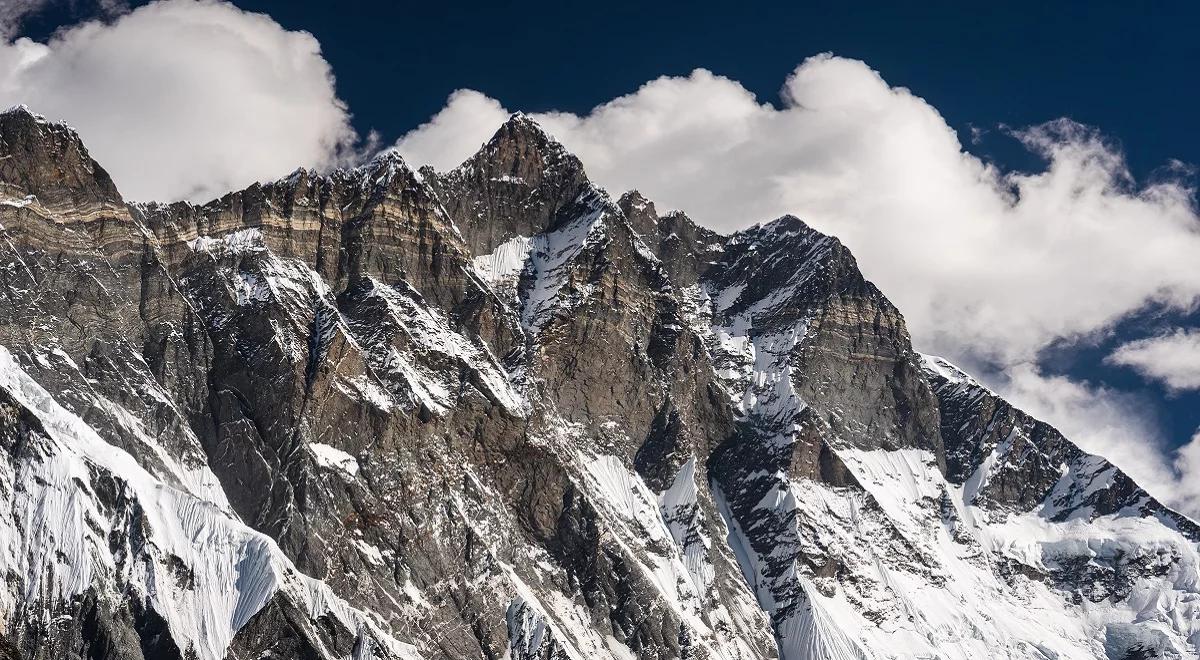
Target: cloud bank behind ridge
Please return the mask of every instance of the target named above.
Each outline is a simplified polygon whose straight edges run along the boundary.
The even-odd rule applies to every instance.
[[[560,112],[533,116],[582,159],[591,177],[615,194],[636,187],[663,208],[680,208],[703,224],[727,232],[791,212],[850,245],[865,272],[903,309],[919,345],[958,357],[973,356],[1006,365],[1029,360],[1053,340],[1090,334],[1149,304],[1184,309],[1194,306],[1200,291],[1200,225],[1190,188],[1172,181],[1136,188],[1120,154],[1089,128],[1062,120],[1013,133],[1024,145],[1046,159],[1046,169],[1036,173],[1003,172],[966,152],[937,110],[905,89],[891,87],[863,62],[825,55],[807,59],[785,82],[781,108],[762,103],[736,82],[699,69],[686,77],[663,77],[580,116]],[[453,93],[442,112],[398,141],[397,148],[408,160],[448,170],[484,142],[509,113],[500,103],[471,90]]]
[[[1120,152],[1093,130],[1064,119],[1010,133],[1046,163],[1036,172],[1004,171],[970,154],[935,108],[906,89],[891,86],[863,62],[823,54],[804,61],[783,84],[778,104],[763,103],[737,82],[700,69],[684,77],[662,77],[584,114],[542,113],[535,118],[582,159],[591,177],[615,194],[636,186],[662,209],[678,207],[707,226],[730,232],[789,212],[842,239],[854,251],[862,268],[904,312],[918,348],[950,357],[981,375],[1015,402],[1058,426],[1084,447],[1108,456],[1165,499],[1185,507],[1200,491],[1200,439],[1174,453],[1136,398],[1105,388],[1045,375],[1036,367],[1038,352],[1056,340],[1094,336],[1122,318],[1148,308],[1192,310],[1200,294],[1200,229],[1192,190],[1178,180],[1139,185],[1130,175]],[[276,179],[299,166],[328,168],[359,156],[347,106],[336,96],[332,71],[312,34],[285,30],[271,18],[213,0],[162,0],[105,22],[88,22],[60,32],[43,45],[24,38],[0,43],[0,107],[20,103],[76,127],[128,199],[202,201],[260,180]],[[459,90],[430,121],[405,135],[395,146],[410,162],[449,170],[479,147],[510,113],[501,102],[471,90]],[[1134,344],[1111,358],[1147,375],[1186,386],[1191,380],[1153,365],[1177,364],[1171,345]],[[32,11],[44,3],[22,0],[11,15]]]
[[[1038,352],[1060,339],[1084,339],[1105,332],[1118,320],[1149,308],[1188,311],[1200,298],[1200,228],[1192,189],[1180,181],[1166,180],[1139,187],[1118,149],[1089,127],[1061,119],[1010,134],[1044,161],[1044,169],[1032,172],[1004,171],[969,153],[937,110],[907,89],[891,86],[863,62],[823,54],[804,61],[783,84],[780,105],[764,104],[737,82],[700,69],[685,77],[663,77],[581,115],[557,112],[532,115],[584,162],[590,177],[615,194],[635,187],[663,208],[680,208],[705,225],[728,232],[790,213],[843,240],[857,256],[861,269],[903,310],[918,349],[952,357],[1035,415],[1051,421],[1087,449],[1109,457],[1166,500],[1190,508],[1200,493],[1200,461],[1181,460],[1200,451],[1195,442],[1184,452],[1172,452],[1140,400],[1118,391],[1044,375],[1036,365]],[[401,138],[395,147],[410,161],[448,170],[472,153],[510,113],[499,101],[472,90],[458,90],[431,120]]]

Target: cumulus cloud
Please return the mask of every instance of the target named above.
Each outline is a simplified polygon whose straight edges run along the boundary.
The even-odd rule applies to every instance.
[[[863,62],[824,55],[805,60],[784,83],[779,106],[762,103],[737,82],[700,69],[685,77],[661,77],[582,116],[550,112],[534,116],[582,159],[592,177],[615,194],[635,186],[663,208],[681,208],[702,223],[727,232],[790,212],[848,243],[865,271],[903,310],[920,347],[967,361],[984,359],[1002,365],[1027,361],[1055,338],[1085,336],[1148,304],[1187,309],[1200,292],[1200,227],[1189,188],[1172,180],[1139,188],[1127,172],[1121,153],[1094,131],[1064,119],[1011,134],[1047,161],[1043,170],[1028,173],[1001,171],[967,152],[936,109],[906,89],[890,86]],[[398,142],[397,147],[408,159],[446,169],[467,157],[508,114],[499,102],[472,91],[452,94],[444,110]]]
[[[43,45],[24,38],[0,45],[0,107],[22,103],[51,118],[65,120],[79,130],[94,157],[110,172],[125,197],[138,200],[204,200],[260,180],[279,177],[301,165],[322,168],[338,164],[356,141],[345,105],[336,97],[332,72],[312,34],[285,30],[268,16],[246,12],[216,0],[163,0],[138,9],[106,24],[94,20],[60,32]]]
[[[1173,390],[1200,389],[1200,329],[1176,329],[1173,333],[1137,340],[1121,345],[1105,359],[1107,363],[1131,367],[1146,378],[1160,380]]]
[[[1051,421],[1066,436],[1086,451],[1105,457],[1130,475],[1138,484],[1165,503],[1193,516],[1200,515],[1200,432],[1184,447],[1172,451],[1168,439],[1158,432],[1158,424],[1149,411],[1153,409],[1141,396],[1041,373],[1034,365],[1027,363],[1010,367],[998,380],[997,389],[1007,399],[1036,418]]]
[[[461,89],[452,93],[448,99],[446,106],[427,122],[406,134],[397,145],[398,150],[415,163],[428,164],[440,171],[450,170],[471,155],[494,133],[510,114],[498,101],[474,90]]]

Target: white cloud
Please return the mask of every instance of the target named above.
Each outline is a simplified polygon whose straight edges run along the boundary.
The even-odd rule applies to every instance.
[[[1177,390],[1200,389],[1200,329],[1177,329],[1171,333],[1129,342],[1118,347],[1106,360],[1110,363],[1130,367],[1145,377],[1162,381],[1171,389]]]
[[[820,55],[803,62],[785,82],[780,108],[759,102],[737,82],[699,69],[686,77],[661,77],[582,116],[552,112],[534,116],[582,159],[592,177],[615,194],[635,186],[663,208],[681,208],[707,226],[729,231],[791,212],[848,243],[863,269],[903,311],[921,348],[967,361],[974,357],[1009,365],[1029,360],[1054,339],[1090,334],[1149,304],[1188,308],[1200,293],[1200,225],[1189,189],[1173,181],[1135,188],[1120,154],[1090,129],[1062,120],[1013,134],[1048,162],[1043,170],[1031,173],[1002,172],[968,153],[937,110],[904,88],[891,87],[862,62]],[[465,158],[494,131],[507,112],[499,103],[476,92],[459,91],[436,117],[400,140],[397,147],[408,159],[446,169]]]
[[[210,0],[163,0],[140,8],[108,24],[88,22],[59,33],[44,45],[25,38],[0,45],[0,107],[22,103],[51,118],[65,120],[79,130],[94,157],[111,173],[123,195],[130,199],[167,201],[184,198],[201,201],[260,180],[280,177],[299,166],[326,167],[336,164],[356,140],[345,105],[336,97],[332,73],[315,38],[308,33],[287,31],[267,16],[245,12],[227,3]]]
[[[1036,418],[1050,421],[1067,437],[1084,450],[1107,458],[1127,473],[1142,487],[1168,505],[1193,516],[1200,515],[1200,432],[1184,447],[1173,451],[1158,429],[1158,424],[1145,400],[1139,396],[1075,381],[1059,376],[1046,376],[1030,363],[1012,366],[1000,379],[998,390],[1006,399]]]
[[[440,171],[450,170],[471,155],[503,124],[510,114],[499,102],[477,91],[463,89],[450,94],[445,108],[427,122],[405,135],[396,147],[415,164],[428,164]]]
[[[1200,514],[1200,429],[1198,429],[1188,444],[1181,447],[1174,454],[1174,467],[1176,475],[1181,475],[1180,484],[1184,486],[1178,494],[1176,505],[1180,511],[1189,512],[1194,517]]]

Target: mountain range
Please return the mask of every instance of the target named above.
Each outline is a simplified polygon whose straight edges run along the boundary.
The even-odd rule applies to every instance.
[[[393,152],[328,174],[305,170],[201,204],[128,203],[73,129],[15,107],[0,119],[0,660],[329,659],[648,660],[1100,659],[1195,658],[1200,648],[1200,525],[1158,502],[1105,458],[1088,454],[945,360],[914,351],[902,314],[861,272],[847,246],[790,215],[723,236],[630,190],[616,199],[590,181],[581,162],[528,117],[514,114],[476,154],[450,172],[412,168]]]

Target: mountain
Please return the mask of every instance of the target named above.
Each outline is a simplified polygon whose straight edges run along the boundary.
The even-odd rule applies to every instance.
[[[588,180],[583,164],[528,117],[516,114],[473,156],[453,171],[413,170],[395,153],[328,176],[305,170],[198,205],[129,204],[72,130],[16,107],[0,117],[0,574],[0,659],[128,659],[720,659],[849,660],[885,658],[1135,659],[1195,657],[1200,646],[1200,526],[1152,498],[1119,469],[1004,401],[945,360],[914,352],[901,314],[861,273],[847,247],[790,216],[722,237],[632,191],[615,200]]]

